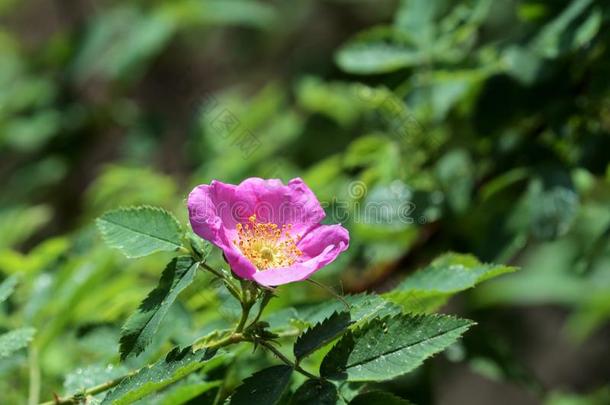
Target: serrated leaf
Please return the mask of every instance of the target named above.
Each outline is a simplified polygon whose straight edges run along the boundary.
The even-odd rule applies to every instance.
[[[448,253],[435,260],[427,267],[409,276],[393,290],[382,297],[402,306],[404,310],[411,312],[428,312],[433,311],[443,305],[450,296],[473,287],[479,283],[499,275],[515,271],[514,267],[490,264],[483,264],[471,255]]]
[[[79,368],[67,374],[63,385],[65,394],[73,395],[83,391],[89,388],[120,377],[120,376],[125,374],[128,370],[122,365],[117,366],[109,365],[94,364],[83,368]]]
[[[259,404],[272,405],[278,403],[289,385],[291,376],[293,371],[292,367],[285,365],[279,365],[270,367],[260,371],[245,379],[239,387],[235,391],[230,399],[229,405],[246,405]]]
[[[291,399],[290,405],[334,405],[337,403],[338,395],[337,389],[335,385],[328,381],[322,380],[315,380],[309,379],[299,387],[294,394]]]
[[[396,314],[401,312],[399,307],[393,303],[375,294],[360,294],[356,295],[351,295],[343,297],[350,307],[351,320],[357,323],[362,323],[375,317],[381,317],[387,315]],[[299,310],[299,320],[311,325],[321,322],[336,312],[346,311],[346,307],[341,301],[333,300],[307,307]]]
[[[158,285],[142,302],[138,309],[126,322],[121,332],[120,345],[121,359],[125,358],[131,354],[139,355],[151,341],[160,324],[170,307],[176,299],[180,292],[192,283],[198,267],[198,263],[188,256],[182,256],[173,259],[164,270]]]
[[[142,206],[109,211],[96,220],[97,225],[106,243],[111,247],[121,250],[127,257],[134,258],[145,256],[160,251],[175,251],[182,246],[181,238],[182,232],[180,225],[174,216],[163,209],[147,206]]]
[[[25,327],[10,331],[1,335],[0,336],[0,358],[6,357],[19,350],[27,346],[29,342],[33,339],[35,333],[35,329],[30,327]]]
[[[4,280],[0,286],[0,303],[4,302],[13,292],[17,284],[17,277],[15,276],[11,276]]]
[[[307,356],[333,340],[340,335],[352,324],[351,317],[349,312],[334,312],[330,317],[316,324],[307,330],[297,338],[294,347],[294,354],[298,361]]]
[[[170,392],[164,395],[162,399],[159,403],[159,405],[177,405],[185,403],[189,403],[189,401],[199,397],[202,394],[221,386],[222,381],[212,381],[210,382],[204,381],[198,383],[186,384],[176,387],[172,387]]]
[[[349,402],[349,405],[371,405],[375,404],[392,405],[412,405],[412,403],[389,392],[379,391],[373,391],[369,392],[360,394],[354,398]]]
[[[442,315],[419,315],[402,314],[381,318],[376,318],[355,331],[348,331],[323,359],[320,369],[321,376],[332,379],[346,379],[350,381],[382,381],[404,374],[418,367],[427,358],[443,350],[453,343],[473,324],[471,321]]]
[[[116,405],[129,404],[146,396],[152,393],[160,390],[194,372],[200,369],[206,365],[206,361],[210,360],[214,355],[216,351],[203,350],[192,352],[192,347],[187,347],[183,349],[175,348],[163,359],[149,367],[145,367],[124,379],[106,396],[102,402],[103,405]]]

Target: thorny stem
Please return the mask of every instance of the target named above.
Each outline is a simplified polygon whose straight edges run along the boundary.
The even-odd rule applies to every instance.
[[[258,340],[256,342],[270,351],[277,357],[282,361],[293,368],[293,369],[311,379],[320,380],[320,377],[314,375],[305,370],[299,365],[293,362],[284,355],[276,348],[268,342],[264,340]]]
[[[229,280],[226,277],[223,273],[217,270],[210,266],[205,262],[201,260],[200,265],[222,281],[228,290],[238,301],[242,302],[241,293],[233,283]]]
[[[62,398],[55,396],[54,400],[49,401],[39,404],[42,405],[65,405],[70,404],[72,405],[81,403],[83,398],[101,393],[113,388],[126,378],[136,374],[144,368],[141,368],[114,379],[85,390],[75,395],[66,398]],[[220,340],[204,347],[207,349],[214,350],[230,345],[242,342],[247,340],[242,333],[234,333]]]
[[[86,390],[80,393],[66,398],[61,398],[56,395],[54,400],[53,400],[42,403],[39,405],[56,405],[73,404],[77,404],[81,402],[80,398],[98,394],[110,389],[114,387],[120,383],[124,379],[138,372],[141,369],[138,369],[127,374],[109,381],[93,387]]]
[[[256,316],[253,321],[249,324],[248,328],[252,326],[257,323],[262,315],[265,308],[269,302],[273,297],[273,292],[274,291],[265,289],[263,293],[263,297],[260,304],[258,312]]]
[[[222,280],[230,293],[240,302],[242,309],[242,313],[239,322],[231,334],[217,341],[207,345],[203,345],[202,348],[213,350],[246,341],[261,345],[271,352],[282,361],[293,368],[293,369],[311,379],[318,379],[320,378],[306,371],[302,367],[285,356],[269,342],[246,336],[242,331],[249,328],[258,322],[266,306],[273,296],[273,290],[264,290],[257,315],[247,328],[245,327],[251,310],[255,303],[259,295],[255,288],[247,282],[242,281],[240,290],[221,272],[213,268],[202,260],[199,264],[215,276]],[[55,399],[39,404],[42,405],[65,405],[70,404],[75,405],[81,403],[84,398],[99,394],[113,388],[122,382],[126,378],[135,375],[144,368],[141,368],[130,372],[122,376],[82,391],[77,394],[64,398],[54,395]],[[288,332],[281,336],[292,336],[297,333]],[[198,340],[191,346],[194,347],[197,345]]]
[[[248,302],[249,303],[242,303],[242,312],[240,320],[234,331],[236,333],[242,332],[244,328],[247,321],[252,304]]]

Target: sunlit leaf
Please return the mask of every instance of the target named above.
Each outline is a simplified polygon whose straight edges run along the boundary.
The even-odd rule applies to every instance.
[[[151,366],[142,368],[124,379],[104,398],[102,404],[107,405],[120,405],[129,404],[150,394],[160,390],[194,372],[200,369],[206,365],[206,361],[210,360],[214,355],[215,351],[200,350],[193,353],[191,347],[187,347],[183,349],[176,348],[169,353],[165,358],[160,360]]]
[[[0,335],[0,358],[6,357],[10,355],[14,352],[19,350],[27,346],[29,342],[33,339],[35,332],[36,332],[34,328],[26,327],[24,328],[16,329]]]
[[[128,257],[134,258],[148,255],[160,251],[175,251],[182,246],[182,232],[179,224],[173,215],[163,209],[146,206],[120,209],[108,212],[97,219],[97,225],[107,244],[112,247],[120,250]]]
[[[7,299],[13,292],[16,286],[18,281],[16,276],[11,276],[4,280],[0,285],[0,303],[1,303]]]
[[[418,271],[407,278],[389,293],[384,294],[384,297],[397,304],[401,305],[408,312],[429,312],[443,305],[450,296],[473,287],[477,284],[494,277],[507,273],[515,271],[515,267],[481,263],[474,256],[461,254],[449,253],[436,259],[427,267]]]
[[[383,381],[406,373],[418,367],[427,358],[445,349],[452,344],[467,330],[473,325],[472,321],[441,315],[413,315],[403,314],[374,319],[356,330],[347,332],[325,357],[320,367],[320,374],[326,378],[353,381]]]

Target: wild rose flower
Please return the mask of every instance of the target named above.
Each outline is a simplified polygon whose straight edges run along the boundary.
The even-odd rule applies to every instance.
[[[189,194],[188,203],[190,222],[195,233],[222,249],[229,264],[236,275],[244,279],[253,280],[264,286],[275,286],[306,279],[312,274],[336,259],[339,254],[349,247],[349,232],[340,225],[321,225],[325,214],[319,202],[309,187],[299,177],[289,181],[287,185],[276,179],[249,178],[238,185],[227,184],[213,180],[210,185],[199,185]]]

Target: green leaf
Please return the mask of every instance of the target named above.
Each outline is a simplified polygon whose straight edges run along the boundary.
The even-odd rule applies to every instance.
[[[357,43],[349,44],[342,48],[337,54],[336,59],[337,63],[341,69],[349,73],[358,74],[372,74],[392,72],[407,67],[419,64],[423,58],[421,54],[402,45],[384,43],[382,42],[370,42],[368,43]]]
[[[310,379],[301,385],[296,391],[291,399],[290,405],[334,405],[337,404],[338,394],[336,386],[330,382],[322,380],[314,380]]]
[[[364,323],[371,318],[400,313],[400,308],[391,302],[375,294],[357,294],[357,295],[344,296],[344,300],[349,304],[350,308],[351,320],[357,323]],[[335,312],[340,312],[345,310],[344,304],[338,300],[318,304],[299,310],[299,319],[307,324],[312,325],[320,322],[329,317]]]
[[[145,13],[132,5],[124,4],[108,9],[104,13],[101,9],[88,25],[88,29],[82,39],[71,68],[71,73],[79,82],[84,82],[93,78],[100,80],[119,80],[128,81],[137,78],[147,66],[151,59],[161,51],[170,39],[175,29],[173,21],[161,13]]]
[[[188,256],[182,256],[173,259],[164,270],[158,285],[142,302],[138,309],[126,322],[122,330],[120,342],[120,351],[122,360],[131,354],[139,355],[151,341],[161,322],[172,304],[176,299],[180,292],[192,283],[198,267],[198,263]]]
[[[256,28],[267,29],[272,26],[276,17],[276,10],[272,5],[261,2],[249,0],[234,0],[230,1],[222,0],[207,0],[203,2],[195,0],[183,0],[183,1],[167,3],[164,11],[174,19],[179,24],[191,24],[199,26],[229,26],[233,25],[238,26],[247,26]]]
[[[395,16],[394,24],[396,28],[408,34],[417,45],[422,48],[430,48],[434,43],[440,27],[438,21],[441,16],[447,12],[448,0],[438,0],[431,2],[424,0],[402,0]]]
[[[516,268],[508,266],[481,263],[474,256],[461,254],[449,253],[436,259],[427,267],[408,277],[391,292],[384,294],[384,298],[402,306],[408,312],[430,312],[442,306],[450,296],[475,286],[477,284],[499,275],[515,271]]]
[[[0,285],[0,303],[4,302],[13,292],[17,284],[17,277],[15,276],[11,276],[4,280]]]
[[[0,358],[7,357],[14,352],[23,348],[27,346],[29,342],[33,339],[35,333],[35,329],[30,327],[16,329],[0,335]]]
[[[142,206],[115,210],[108,212],[97,219],[97,225],[105,241],[109,246],[121,250],[127,257],[134,258],[145,256],[160,251],[175,251],[182,246],[181,238],[182,234],[181,227],[173,215],[163,209],[147,206]]]
[[[592,39],[597,33],[601,24],[601,14],[599,9],[591,11],[590,9],[595,2],[592,0],[573,0],[556,18],[542,28],[534,39],[531,45],[533,50],[547,58],[555,58],[565,52],[576,49]]]
[[[349,405],[370,405],[374,404],[393,405],[409,405],[413,404],[409,401],[396,396],[390,392],[376,391],[373,391],[361,394],[360,394],[354,398],[349,402]]]
[[[382,318],[376,318],[355,331],[348,331],[323,359],[320,369],[321,376],[332,379],[346,379],[350,381],[382,381],[404,374],[418,367],[427,358],[443,350],[453,343],[473,324],[471,321],[442,315],[418,315],[401,314]]]
[[[380,26],[361,33],[341,47],[335,55],[337,65],[346,72],[356,74],[375,74],[392,72],[404,68],[420,64],[425,60],[426,55],[419,51],[409,44],[409,40],[404,35],[390,27]]]
[[[234,392],[230,399],[229,405],[246,405],[259,404],[272,405],[279,402],[287,388],[289,384],[293,369],[289,366],[285,365],[279,365],[270,367],[260,371],[245,379],[241,385]]]
[[[340,335],[352,324],[351,317],[349,312],[334,312],[330,317],[311,327],[298,337],[294,346],[294,354],[298,361],[315,351],[333,340]]]
[[[125,366],[121,365],[116,366],[110,365],[95,364],[83,368],[79,368],[67,374],[63,384],[65,396],[77,394],[89,388],[120,377],[129,371]]]
[[[193,352],[190,346],[183,349],[175,348],[163,359],[148,367],[144,367],[121,381],[114,390],[107,395],[102,402],[103,405],[117,405],[128,404],[140,399],[152,393],[160,390],[194,372],[197,371],[206,365],[206,361],[210,360],[214,355],[216,351],[202,350]]]
[[[171,391],[164,395],[159,404],[162,405],[177,405],[190,402],[189,401],[199,397],[203,393],[210,391],[221,386],[222,381],[215,381],[207,382],[201,382],[181,385],[171,389]]]
[[[36,232],[52,218],[52,213],[49,207],[42,205],[28,207],[18,207],[0,210],[0,248],[4,249],[21,243]]]

